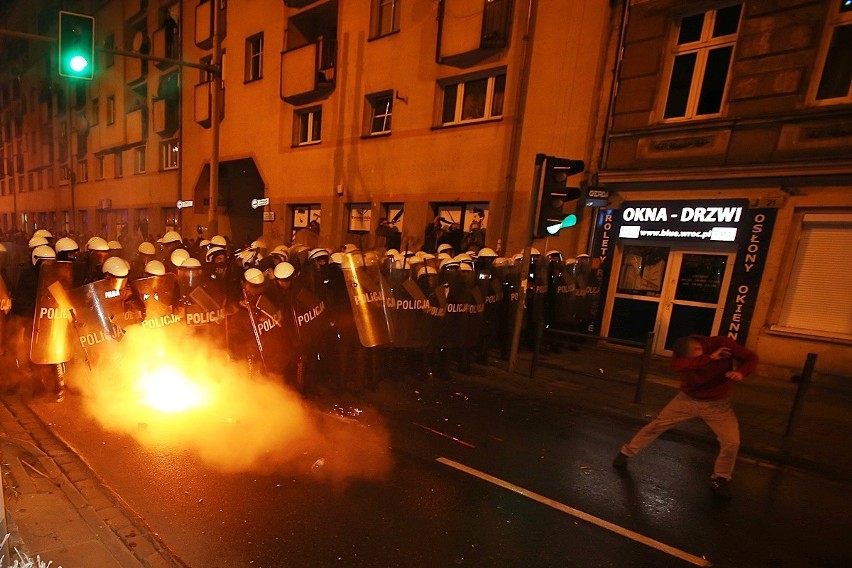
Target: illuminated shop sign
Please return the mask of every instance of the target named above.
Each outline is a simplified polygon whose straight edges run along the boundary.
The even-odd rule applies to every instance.
[[[737,240],[739,226],[747,218],[748,200],[721,200],[719,201],[666,201],[644,202],[625,202],[616,214],[618,226],[618,236],[622,239],[648,239],[674,241],[712,241],[733,242]]]

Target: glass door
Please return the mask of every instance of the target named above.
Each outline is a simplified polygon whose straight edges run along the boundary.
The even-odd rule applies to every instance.
[[[669,255],[670,265],[669,278],[664,287],[661,299],[655,349],[656,354],[670,355],[672,345],[677,338],[692,334],[713,335],[718,329],[731,276],[735,253],[713,253],[673,252]]]

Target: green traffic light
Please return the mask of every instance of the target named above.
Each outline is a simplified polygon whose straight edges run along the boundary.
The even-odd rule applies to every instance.
[[[76,72],[82,72],[88,65],[88,60],[82,56],[78,55],[72,57],[69,63],[71,69]]]
[[[550,235],[554,235],[558,233],[561,229],[571,227],[577,224],[577,217],[573,214],[569,214],[560,223],[547,226],[546,230]]]

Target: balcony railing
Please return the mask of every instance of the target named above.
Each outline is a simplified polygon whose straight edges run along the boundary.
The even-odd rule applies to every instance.
[[[315,42],[306,44],[282,53],[281,60],[281,74],[280,95],[283,100],[294,105],[301,105],[321,97],[332,91],[335,83],[336,53],[337,43],[335,38],[328,38],[320,37]]]

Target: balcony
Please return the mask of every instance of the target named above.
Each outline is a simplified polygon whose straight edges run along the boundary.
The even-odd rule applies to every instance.
[[[211,49],[213,45],[213,31],[214,17],[213,7],[214,1],[210,0],[203,0],[196,6],[195,13],[195,43],[199,48],[206,49]],[[226,35],[226,9],[220,9],[219,18],[219,36],[224,39]]]
[[[152,107],[153,119],[153,130],[162,137],[166,138],[170,137],[177,130],[179,122],[178,117],[178,102],[172,99],[158,98],[154,98]]]
[[[196,123],[206,128],[211,127],[212,111],[212,97],[214,84],[212,80],[200,83],[195,85],[194,108],[194,116]],[[220,98],[220,120],[224,119],[224,108],[225,92],[223,87]]]
[[[176,22],[169,18],[161,27],[153,32],[152,37],[152,49],[153,55],[160,58],[173,59],[178,59],[180,54],[178,27]],[[159,61],[155,63],[156,67],[162,70],[170,67],[174,64]]]
[[[474,65],[508,46],[511,28],[513,5],[511,0],[444,0],[440,14],[438,63],[461,68],[466,68]]]
[[[281,53],[280,83],[280,97],[286,102],[295,106],[302,105],[324,97],[334,90],[335,82],[336,48],[336,39],[326,39],[321,36],[314,42]]]
[[[126,140],[126,144],[131,145],[138,144],[145,141],[147,137],[148,121],[148,108],[141,106],[137,108],[129,111],[125,114]]]

